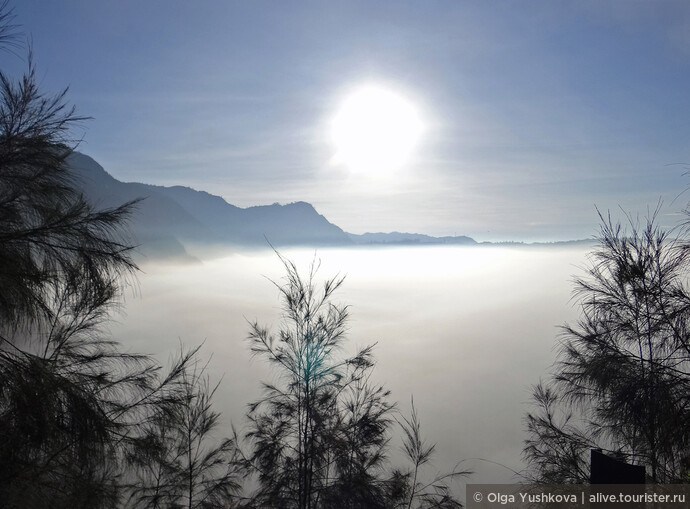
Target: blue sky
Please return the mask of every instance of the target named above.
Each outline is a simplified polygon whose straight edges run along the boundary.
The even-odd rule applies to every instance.
[[[467,234],[479,240],[553,240],[591,237],[597,229],[596,207],[643,214],[661,198],[667,205],[662,220],[671,225],[689,198],[687,193],[673,201],[688,185],[690,162],[690,3],[681,1],[485,1],[307,2],[25,0],[13,2],[17,21],[32,41],[41,87],[51,93],[69,85],[69,99],[80,113],[94,118],[84,125],[82,151],[97,159],[117,179],[167,185],[181,184],[219,194],[239,206],[306,200],[333,222],[352,233],[399,230],[440,235]],[[328,135],[329,123],[349,90],[371,83],[389,87],[413,102],[425,119],[426,129],[412,161],[387,178],[372,179],[329,164],[333,151]],[[21,58],[2,52],[1,68],[16,75],[26,64]]]

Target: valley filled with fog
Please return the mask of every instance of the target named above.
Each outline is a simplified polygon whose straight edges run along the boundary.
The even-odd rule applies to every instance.
[[[428,442],[438,443],[433,469],[449,470],[458,462],[466,459],[461,468],[475,471],[469,482],[517,482],[508,468],[520,471],[522,443],[525,437],[523,419],[529,407],[530,386],[546,376],[555,357],[559,326],[577,321],[579,311],[572,297],[572,277],[581,274],[590,247],[567,247],[429,246],[419,247],[288,249],[280,251],[306,274],[311,262],[320,259],[319,280],[339,274],[347,276],[333,302],[350,305],[349,344],[353,348],[377,342],[375,380],[389,388],[402,413],[408,415],[412,395]],[[152,353],[164,361],[177,353],[181,344],[190,348],[204,342],[201,358],[210,358],[210,376],[222,380],[215,398],[215,407],[222,412],[229,435],[231,422],[241,431],[247,404],[260,394],[261,381],[272,381],[273,374],[260,358],[253,359],[246,340],[252,320],[277,332],[281,324],[281,305],[274,281],[280,284],[284,271],[278,256],[269,250],[225,254],[199,263],[176,264],[144,259],[137,283],[127,292],[123,308],[109,328],[114,338],[133,351]],[[398,453],[400,443],[393,438],[390,451],[393,459]]]

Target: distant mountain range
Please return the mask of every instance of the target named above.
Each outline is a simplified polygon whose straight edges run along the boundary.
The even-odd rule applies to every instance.
[[[472,245],[478,244],[475,240],[466,236],[454,236],[434,237],[422,234],[410,233],[390,232],[392,233],[375,233],[353,234],[347,234],[355,244],[370,245],[374,244],[397,245],[439,244]]]
[[[98,207],[113,207],[134,199],[143,198],[131,222],[131,230],[140,252],[146,255],[181,257],[188,256],[185,246],[208,246],[267,247],[269,242],[276,247],[305,245],[313,247],[367,245],[426,245],[439,244],[476,245],[476,241],[468,236],[438,237],[409,233],[367,233],[360,235],[347,233],[318,213],[311,204],[302,201],[283,205],[278,204],[241,208],[228,203],[222,197],[181,186],[168,187],[132,182],[122,182],[114,178],[89,156],[76,152],[69,157],[69,163],[84,191],[85,196]]]
[[[112,207],[137,198],[142,198],[131,221],[131,229],[135,240],[144,254],[152,255],[185,256],[185,245],[212,245],[267,246],[269,242],[275,246],[300,245],[329,246],[354,244],[349,235],[321,215],[309,204],[304,202],[240,208],[228,203],[221,197],[182,186],[167,187],[131,182],[121,182],[111,176],[92,157],[76,152],[70,156],[69,164],[83,188],[85,196],[98,207]]]

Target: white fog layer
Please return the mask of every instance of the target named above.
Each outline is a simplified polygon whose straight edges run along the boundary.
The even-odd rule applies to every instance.
[[[476,471],[470,481],[483,483],[516,482],[510,470],[488,462],[496,462],[518,471],[524,468],[519,461],[525,436],[523,418],[529,408],[530,386],[546,376],[555,357],[559,326],[576,321],[579,313],[572,297],[572,280],[586,261],[587,248],[471,247],[404,247],[375,249],[288,250],[281,252],[306,272],[315,255],[321,261],[320,280],[339,273],[347,276],[334,301],[351,306],[349,344],[355,347],[377,342],[375,378],[389,388],[402,413],[408,413],[413,395],[427,440],[438,443],[434,466],[440,470],[452,468],[458,461],[467,460],[462,466]],[[270,251],[229,255],[199,264],[177,265],[143,264],[136,293],[128,292],[123,316],[110,326],[114,337],[133,350],[154,353],[165,360],[179,349],[180,342],[189,347],[205,342],[201,357],[211,356],[211,374],[223,378],[215,400],[226,421],[242,429],[246,404],[258,396],[261,380],[271,380],[271,372],[261,360],[252,358],[246,341],[250,320],[277,330],[281,323],[281,303],[272,281],[280,282],[283,274],[281,261]],[[391,441],[391,457],[395,459],[400,443]]]

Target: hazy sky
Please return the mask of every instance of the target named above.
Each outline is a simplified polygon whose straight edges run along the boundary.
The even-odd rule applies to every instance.
[[[95,158],[118,179],[168,185],[181,184],[212,192],[239,206],[304,200],[348,232],[407,230],[437,235],[468,234],[480,240],[589,238],[596,230],[595,204],[603,209],[621,207],[641,212],[662,197],[668,205],[690,182],[684,174],[690,161],[690,1],[445,1],[345,2],[14,0],[17,21],[31,38],[42,88],[54,92],[69,84],[69,98],[81,113],[95,118],[86,125],[81,150]],[[329,125],[348,93],[368,83],[388,87],[415,105],[426,127],[411,161],[386,178],[372,178],[333,164]],[[14,55],[1,53],[2,69],[17,73],[26,64]],[[671,213],[684,208],[686,195],[668,208]]]

